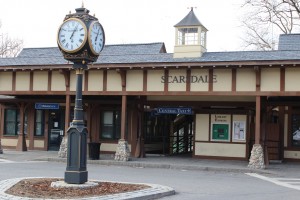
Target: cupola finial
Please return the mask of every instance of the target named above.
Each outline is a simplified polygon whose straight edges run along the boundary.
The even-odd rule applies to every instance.
[[[187,8],[192,10],[190,11],[193,11],[194,8],[197,9],[197,7],[194,7],[192,6]]]

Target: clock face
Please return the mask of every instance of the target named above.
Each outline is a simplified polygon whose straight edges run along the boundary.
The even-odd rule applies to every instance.
[[[89,28],[89,44],[93,54],[98,55],[102,50],[104,46],[105,42],[105,36],[104,31],[101,25],[98,21],[93,21],[95,22],[92,22]]]
[[[63,23],[60,27],[58,33],[58,45],[65,51],[69,53],[74,53],[78,51],[85,45],[87,38],[87,30],[85,24],[80,20],[75,18],[71,18],[63,22]]]

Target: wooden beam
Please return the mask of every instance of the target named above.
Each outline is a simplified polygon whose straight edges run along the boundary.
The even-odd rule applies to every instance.
[[[127,104],[127,97],[128,96],[124,95],[122,97],[122,104],[121,119],[121,139],[125,140],[126,138],[125,139],[126,127],[126,120]]]
[[[21,102],[19,106],[20,114],[20,127],[19,131],[18,140],[16,148],[17,151],[27,151],[26,140],[26,139],[24,131],[25,114],[25,103],[23,102]]]
[[[260,128],[261,122],[261,98],[260,96],[256,96],[256,108],[255,125],[255,144],[260,144],[261,136]]]

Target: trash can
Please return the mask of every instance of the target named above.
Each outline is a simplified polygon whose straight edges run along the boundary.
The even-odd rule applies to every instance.
[[[92,160],[99,160],[100,154],[100,144],[102,143],[96,142],[90,142],[89,144],[88,142],[89,150],[89,158]]]

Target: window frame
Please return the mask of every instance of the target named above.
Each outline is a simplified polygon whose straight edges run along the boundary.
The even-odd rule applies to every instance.
[[[104,110],[100,112],[100,128],[99,139],[102,140],[119,140],[121,137],[121,110],[119,109],[115,110]],[[107,112],[112,112],[112,124],[104,124],[104,114]],[[110,137],[105,137],[103,136],[104,132],[105,126],[112,126],[112,132],[110,133]],[[118,118],[117,116],[118,114]]]
[[[183,28],[178,28],[178,34],[177,41],[178,45],[199,45],[199,32],[198,28],[192,27],[185,27]]]
[[[300,124],[300,113],[298,112],[294,112],[296,113],[292,113],[291,116],[291,130],[290,135],[291,147],[296,148],[300,148],[300,139],[297,145],[293,138],[294,134],[295,133],[299,130]],[[296,124],[294,124],[295,119],[298,123]],[[298,116],[297,119],[296,119],[293,117]],[[298,127],[298,129],[297,129],[296,127]]]
[[[36,109],[35,112],[34,127],[34,136],[39,137],[43,137],[45,134],[44,127],[45,129],[45,110],[40,109]],[[38,124],[42,125],[40,127],[41,132],[40,136],[38,133],[37,135],[37,126]],[[37,112],[41,112],[40,117],[41,115],[41,117],[40,121],[37,121]]]
[[[5,108],[4,113],[4,136],[18,136],[19,132],[19,128],[18,127],[20,123],[19,118],[20,120],[19,115],[19,110],[16,108]],[[15,117],[14,115],[14,120],[10,121],[7,121],[8,110],[9,111],[14,111]],[[14,132],[13,134],[9,133],[8,134],[8,130],[7,128],[9,123],[14,123]]]

